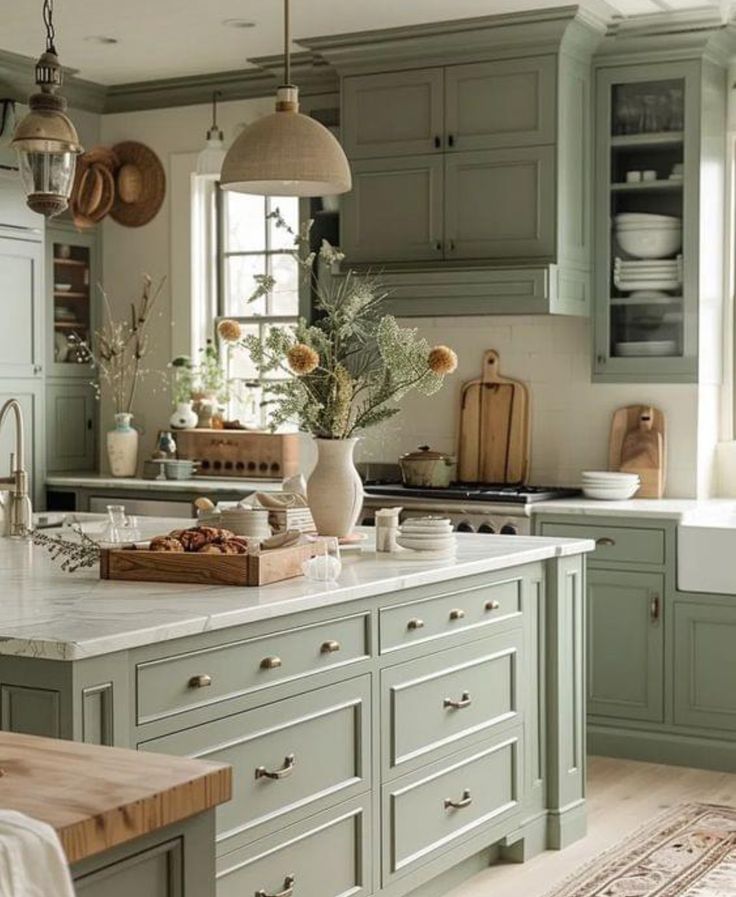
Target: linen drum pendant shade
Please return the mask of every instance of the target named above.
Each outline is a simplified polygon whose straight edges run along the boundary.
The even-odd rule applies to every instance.
[[[299,112],[298,89],[290,83],[290,53],[289,0],[285,0],[284,8],[285,52],[285,84],[278,89],[275,112],[256,121],[244,129],[229,149],[223,163],[220,182],[223,189],[250,194],[282,196],[324,196],[345,193],[351,189],[352,181],[349,164],[342,148],[332,133],[319,122]]]

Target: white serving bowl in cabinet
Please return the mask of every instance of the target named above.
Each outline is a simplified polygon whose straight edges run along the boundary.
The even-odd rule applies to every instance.
[[[632,256],[644,259],[659,259],[674,255],[682,248],[682,228],[671,227],[661,228],[642,226],[643,227],[616,228],[616,237],[619,245],[623,251]]]

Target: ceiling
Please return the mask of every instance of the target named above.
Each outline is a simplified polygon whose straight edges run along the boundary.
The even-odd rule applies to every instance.
[[[245,67],[247,59],[281,52],[282,42],[282,3],[278,0],[123,0],[56,0],[54,13],[57,35],[57,45],[63,64],[78,70],[80,77],[106,85],[231,70]],[[370,0],[292,0],[292,32],[295,38],[340,33],[566,5],[565,0]],[[2,0],[2,30],[0,48],[36,58],[44,47],[40,0]],[[585,0],[586,4],[601,11],[625,16],[696,8],[725,12],[733,6],[731,0]],[[256,23],[254,28],[225,27],[222,21],[234,18]],[[117,39],[118,43],[105,45],[90,39],[101,36]]]

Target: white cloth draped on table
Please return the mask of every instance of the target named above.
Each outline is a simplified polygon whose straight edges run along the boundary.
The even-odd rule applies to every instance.
[[[0,810],[0,897],[74,897],[74,891],[66,858],[57,835],[51,826],[16,811]]]

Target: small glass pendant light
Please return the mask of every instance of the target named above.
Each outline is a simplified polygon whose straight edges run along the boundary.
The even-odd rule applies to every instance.
[[[32,95],[29,100],[30,111],[17,125],[10,145],[17,150],[21,178],[27,197],[27,206],[46,217],[52,217],[66,210],[74,181],[76,156],[83,151],[74,125],[66,114],[67,102],[57,92],[62,82],[62,71],[54,44],[53,0],[43,0],[43,17],[46,29],[46,50],[39,59],[35,69],[36,83],[41,91]]]
[[[222,167],[221,186],[226,190],[259,195],[292,196],[327,196],[348,192],[352,185],[350,166],[340,143],[328,129],[311,117],[299,113],[298,88],[290,84],[290,45],[289,0],[284,0],[285,62],[285,83],[277,91],[276,112],[257,120],[242,131],[228,150]]]
[[[219,178],[226,153],[223,132],[217,125],[217,98],[222,95],[220,91],[214,91],[212,97],[212,124],[206,135],[206,147],[198,154],[196,169],[197,174]]]

